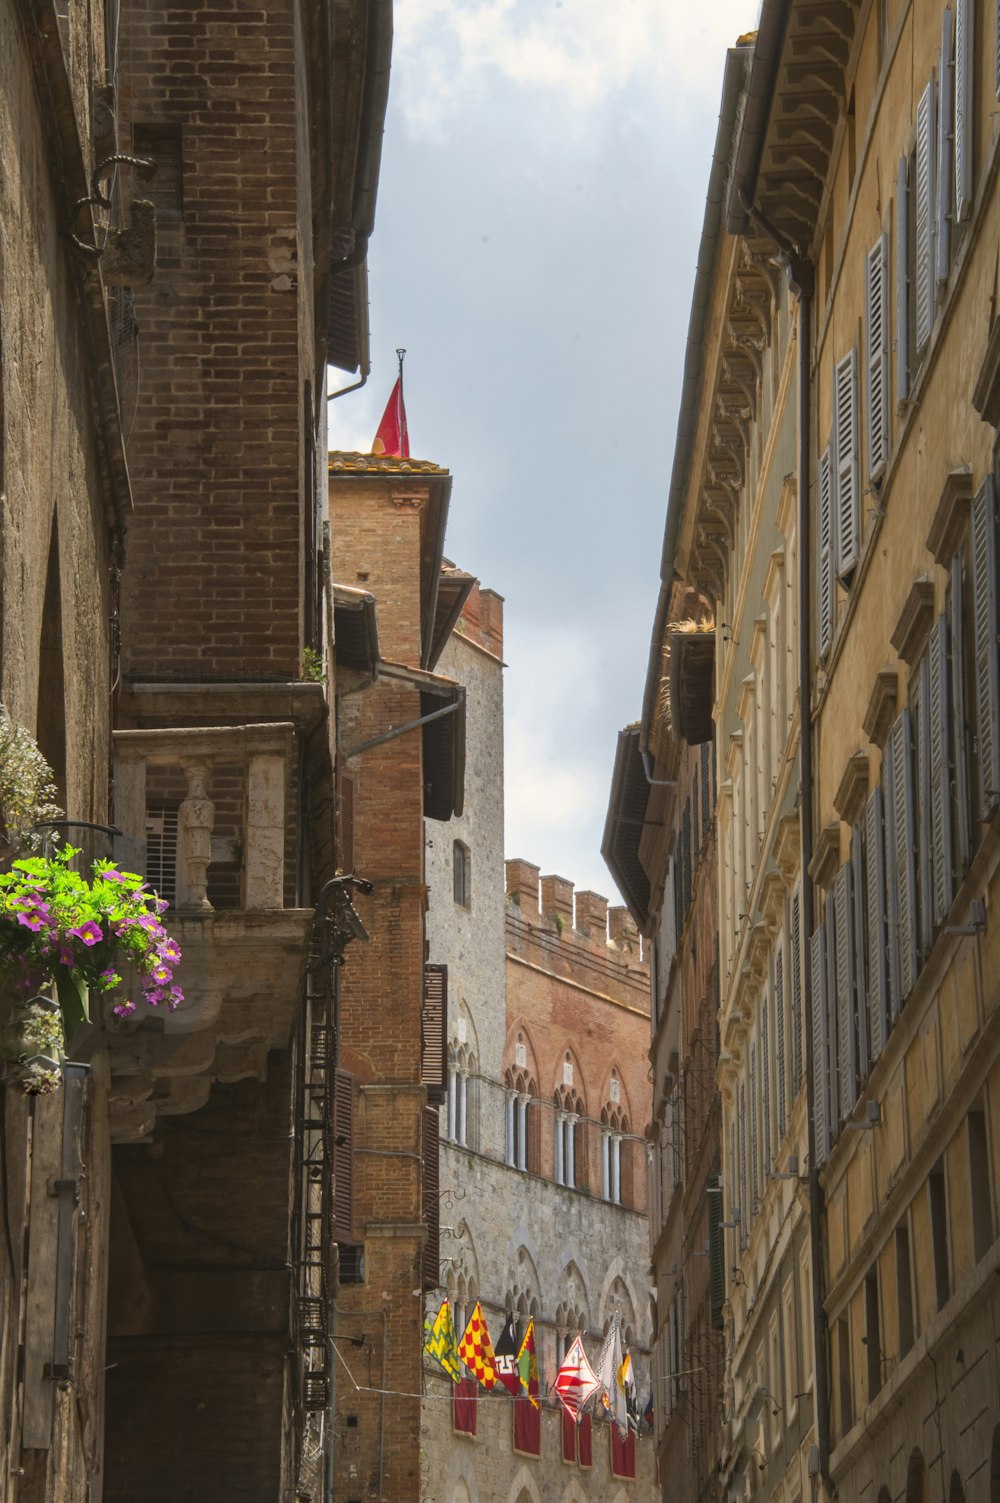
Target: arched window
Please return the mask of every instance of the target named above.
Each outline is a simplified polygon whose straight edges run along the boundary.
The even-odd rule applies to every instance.
[[[475,1147],[477,1138],[476,1127],[476,1074],[474,1054],[467,1044],[456,1044],[449,1049],[448,1077],[448,1110],[447,1135],[449,1140],[461,1146]]]
[[[508,1165],[526,1172],[538,1173],[537,1087],[525,1068],[509,1067],[505,1075],[505,1158]]]
[[[926,1503],[926,1468],[922,1454],[918,1447],[912,1451],[908,1464],[905,1497],[905,1503]]]
[[[585,1144],[583,1128],[584,1109],[583,1102],[571,1084],[564,1084],[557,1088],[555,1095],[555,1156],[554,1177],[556,1183],[571,1188],[582,1187],[585,1182]]]
[[[453,868],[454,902],[467,909],[471,909],[471,853],[469,848],[463,841],[455,840],[453,846]]]
[[[632,1205],[632,1146],[628,1119],[620,1107],[610,1103],[601,1110],[601,1192],[602,1198],[615,1204]]]

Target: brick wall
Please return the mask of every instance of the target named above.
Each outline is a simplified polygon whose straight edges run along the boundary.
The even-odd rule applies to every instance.
[[[300,436],[304,429],[303,384],[310,374],[299,336],[298,225],[303,208],[296,193],[296,71],[292,0],[257,9],[234,0],[215,0],[210,13],[156,0],[140,0],[123,9],[120,53],[125,145],[151,154],[162,166],[147,191],[157,205],[158,258],[154,283],[135,292],[141,375],[129,452],[136,508],[129,530],[124,621],[127,673],[133,676],[297,678],[300,658],[301,479]]]

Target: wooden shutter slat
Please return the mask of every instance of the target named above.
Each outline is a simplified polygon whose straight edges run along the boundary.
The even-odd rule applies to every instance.
[[[814,1082],[814,1128],[816,1165],[821,1166],[827,1158],[829,1147],[827,1076],[829,1072],[826,1021],[826,969],[824,928],[821,920],[809,941],[811,974],[811,997]]]
[[[871,1028],[869,1016],[870,1004],[866,973],[865,934],[864,868],[862,827],[858,822],[852,829],[851,848],[851,883],[853,906],[853,954],[852,959],[857,1029],[857,1066],[859,1087],[868,1078],[871,1061]]]
[[[896,399],[900,404],[906,401],[909,393],[910,347],[910,300],[908,159],[904,155],[898,162],[895,214],[896,258],[896,300],[895,315],[896,371]]]
[[[973,188],[972,180],[973,108],[974,41],[974,11],[969,0],[956,0],[955,23],[955,130],[954,153],[955,189],[955,222],[964,222],[971,212]]]
[[[860,549],[860,494],[858,454],[858,379],[857,350],[855,346],[836,366],[834,376],[834,439],[836,474],[836,501],[834,519],[836,564],[836,576],[842,580],[849,578],[858,561]]]
[[[424,1289],[438,1288],[440,1281],[440,1167],[439,1138],[440,1118],[437,1108],[429,1106],[423,1109],[423,1216],[427,1231],[422,1260]]]
[[[972,502],[972,582],[974,625],[974,681],[975,685],[979,816],[984,821],[991,816],[1000,794],[1000,666],[997,641],[998,621],[997,530],[993,477],[988,477]]]
[[[866,268],[865,306],[866,346],[866,423],[868,474],[873,481],[880,478],[887,462],[889,449],[889,388],[888,235],[883,231],[868,254]]]
[[[943,614],[932,628],[928,651],[928,665],[931,809],[932,924],[936,928],[943,924],[951,907],[954,889],[950,743],[949,726],[951,707],[948,678],[948,621]]]
[[[881,787],[875,787],[867,802],[865,812],[865,841],[869,1019],[872,1061],[878,1059],[884,1047],[888,1032],[888,995],[889,991],[886,938],[886,890],[883,833],[883,796]]]
[[[820,458],[819,467],[818,522],[818,568],[817,577],[818,599],[818,648],[820,657],[825,656],[832,642],[834,623],[833,477],[832,446],[828,444]]]
[[[448,1077],[447,1040],[447,965],[427,964],[424,969],[423,1003],[421,1017],[421,1082],[427,1088],[428,1101],[439,1105],[446,1100]]]
[[[354,1143],[354,1077],[347,1072],[336,1070],[334,1074],[334,1145],[333,1150],[334,1192],[333,1197],[334,1237],[337,1242],[353,1243],[353,1165]]]
[[[786,1075],[784,977],[784,935],[779,938],[775,961],[774,993],[775,997],[775,1041],[776,1061],[775,1066],[777,1098],[777,1128],[779,1143],[785,1134],[787,1122],[786,1113]]]
[[[762,1146],[762,1186],[765,1191],[772,1164],[772,1140],[770,1098],[770,1070],[769,1049],[770,1043],[769,1010],[773,1000],[773,995],[769,993],[761,1013],[761,1080],[762,1126],[761,1138]]]
[[[896,893],[896,917],[899,964],[899,1006],[907,998],[916,980],[917,960],[917,934],[915,840],[915,806],[912,749],[912,720],[908,707],[900,713],[891,731],[886,749],[891,759],[893,794],[892,821],[894,879],[890,889]]]
[[[749,1079],[750,1106],[749,1110],[750,1128],[750,1161],[751,1165],[752,1213],[755,1217],[759,1201],[758,1152],[759,1138],[758,1123],[757,1044],[752,1042],[750,1050]]]
[[[946,6],[942,16],[942,25],[939,80],[936,187],[937,192],[935,246],[936,281],[940,286],[947,281],[950,269],[953,164],[954,160],[954,96],[953,55],[954,35],[952,10]]]
[[[840,1091],[836,970],[836,936],[835,903],[831,896],[827,900],[824,908],[825,995],[825,1023],[827,1042],[828,1134],[831,1147],[838,1132],[841,1117],[840,1104]]]
[[[923,956],[931,950],[933,919],[931,846],[932,842],[930,689],[928,652],[924,651],[917,666],[910,696],[915,725],[917,806],[917,855],[919,950]]]
[[[790,935],[790,1001],[792,1032],[792,1092],[793,1100],[797,1097],[801,1088],[803,1072],[802,961],[801,930],[801,898],[798,889],[792,896]]]
[[[950,574],[949,621],[951,724],[951,753],[954,781],[955,840],[959,879],[966,873],[971,857],[971,823],[966,724],[963,579],[962,556],[957,553],[953,557]]]
[[[853,908],[851,886],[851,865],[846,861],[837,872],[833,890],[835,922],[835,966],[837,999],[839,1112],[841,1122],[851,1115],[857,1099],[858,1067],[855,1017]]]
[[[933,76],[926,86],[918,103],[916,122],[915,172],[915,338],[918,355],[926,343],[932,326],[934,306],[934,256],[933,252],[935,189],[935,82]]]

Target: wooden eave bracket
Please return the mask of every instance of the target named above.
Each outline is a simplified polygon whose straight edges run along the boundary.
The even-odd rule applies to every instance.
[[[896,715],[898,700],[898,673],[895,669],[887,668],[878,671],[862,724],[863,728],[869,740],[880,749],[884,748],[886,737]]]
[[[902,660],[912,669],[926,642],[934,616],[934,582],[927,575],[913,582],[890,640]]]
[[[840,822],[836,821],[826,825],[815,840],[813,856],[809,866],[809,875],[814,882],[825,889],[829,888],[840,861]]]
[[[851,826],[860,818],[868,792],[869,770],[868,754],[860,749],[848,759],[842,779],[834,797],[834,805],[842,820]]]
[[[959,536],[968,519],[967,507],[973,496],[972,470],[966,466],[951,470],[946,478],[939,502],[927,536],[927,547],[939,564],[947,568],[958,545]]]

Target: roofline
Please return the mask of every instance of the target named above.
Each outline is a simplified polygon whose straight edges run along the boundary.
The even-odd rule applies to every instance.
[[[688,330],[682,387],[661,557],[660,585],[647,668],[640,731],[640,748],[648,750],[659,678],[663,636],[675,574],[676,545],[688,481],[702,385],[704,342],[716,259],[740,105],[752,49],[745,45],[727,49],[718,126],[709,179]],[[765,9],[779,2],[765,0]]]
[[[618,859],[623,829],[620,812],[624,794],[629,761],[641,757],[640,742],[640,725],[634,724],[620,731],[618,735],[609,801],[601,847],[601,853],[616,886],[641,934],[645,934],[650,922],[649,902],[651,885],[647,878],[645,895],[636,892],[629,880],[623,863]],[[631,823],[628,827],[630,841],[636,861],[641,830]]]
[[[755,197],[767,123],[770,117],[779,66],[793,0],[763,0],[753,53],[745,106],[739,132],[736,156],[727,202],[726,229],[732,235],[747,234],[751,223],[750,213]]]

